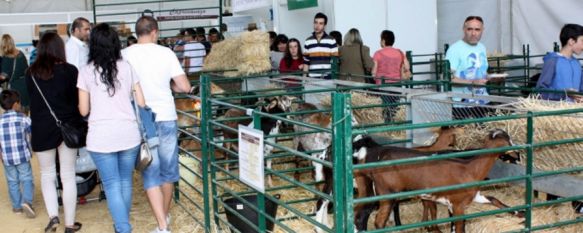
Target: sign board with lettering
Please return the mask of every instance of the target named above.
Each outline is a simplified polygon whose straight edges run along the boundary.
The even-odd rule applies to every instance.
[[[175,9],[158,13],[156,15],[156,19],[159,21],[169,21],[182,20],[205,19],[211,19],[218,18],[220,12],[218,8],[212,9]]]
[[[232,0],[232,8],[233,12],[237,12],[254,9],[270,6],[273,2],[266,0]]]
[[[316,0],[287,0],[288,10],[294,10],[308,8],[313,7],[317,7],[318,5],[318,1]]]
[[[250,127],[239,125],[238,130],[238,142],[239,146],[238,150],[239,162],[239,179],[243,182],[259,191],[265,193],[264,159],[264,142],[263,131],[254,129]]]

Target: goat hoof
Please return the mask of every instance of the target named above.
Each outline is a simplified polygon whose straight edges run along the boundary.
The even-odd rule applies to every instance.
[[[525,216],[525,211],[518,211],[517,213],[516,211],[514,215],[517,217],[522,218],[526,217]]]

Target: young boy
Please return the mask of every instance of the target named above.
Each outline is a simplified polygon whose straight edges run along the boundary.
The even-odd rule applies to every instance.
[[[30,118],[19,112],[21,107],[19,92],[12,90],[5,90],[0,93],[0,105],[5,111],[0,117],[0,144],[5,175],[7,180],[8,188],[13,210],[13,212],[18,214],[24,212],[28,218],[34,218],[36,214],[32,206],[34,191],[33,177],[30,163],[31,155],[27,138],[30,133],[31,122]]]
[[[560,35],[560,41],[562,45],[560,52],[548,53],[543,59],[544,63],[540,78],[537,83],[536,88],[551,90],[560,90],[565,92],[561,93],[542,93],[541,98],[548,100],[580,101],[582,96],[568,95],[565,93],[566,91],[582,92],[583,88],[581,64],[574,56],[574,54],[579,55],[583,50],[583,26],[576,24],[565,24],[561,30]]]

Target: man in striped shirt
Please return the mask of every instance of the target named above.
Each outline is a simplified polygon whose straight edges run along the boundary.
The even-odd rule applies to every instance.
[[[326,79],[330,79],[330,72],[318,72],[331,69],[331,57],[338,57],[338,47],[335,39],[327,34],[325,31],[325,27],[327,24],[327,16],[322,13],[316,13],[314,20],[314,31],[312,35],[305,40],[304,47],[304,72],[313,71],[308,75],[311,77],[321,77]]]

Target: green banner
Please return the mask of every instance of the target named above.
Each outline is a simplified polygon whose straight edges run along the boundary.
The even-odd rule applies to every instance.
[[[318,5],[318,0],[287,0],[288,8],[288,10],[294,10],[308,8],[313,7],[317,7]]]

